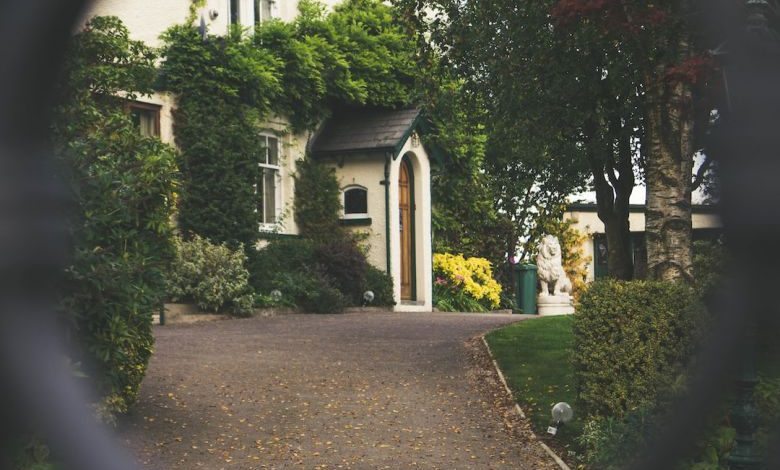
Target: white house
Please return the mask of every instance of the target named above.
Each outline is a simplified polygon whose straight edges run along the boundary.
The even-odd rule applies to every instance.
[[[430,158],[419,137],[424,127],[419,110],[354,109],[338,112],[315,132],[291,133],[285,116],[276,116],[258,127],[267,144],[266,160],[261,164],[264,175],[258,189],[263,201],[261,239],[299,235],[293,212],[295,162],[309,153],[315,158],[333,166],[341,183],[344,209],[342,224],[367,233],[369,261],[376,267],[389,273],[394,281],[397,311],[432,311],[432,276]],[[298,0],[206,0],[202,3],[189,0],[105,0],[95,2],[83,19],[110,15],[119,17],[129,29],[131,38],[155,46],[160,46],[160,35],[171,26],[188,21],[194,8],[196,23],[205,25],[211,33],[227,32],[232,23],[248,28],[274,17],[288,22],[296,18]],[[177,98],[169,93],[156,93],[128,104],[131,112],[142,133],[158,136],[164,142],[175,145],[173,131],[173,112]],[[338,0],[324,0],[325,6],[332,7]]]
[[[563,218],[575,221],[574,228],[590,236],[583,247],[584,253],[591,258],[588,268],[588,281],[607,276],[607,244],[603,222],[598,218],[596,205],[592,203],[584,204],[570,204]],[[635,278],[644,278],[646,274],[647,262],[647,255],[645,241],[645,205],[630,205],[629,222],[632,238],[632,252],[635,268]],[[704,205],[694,205],[692,209],[692,227],[694,240],[715,239],[719,237],[722,232],[722,223],[715,207]]]

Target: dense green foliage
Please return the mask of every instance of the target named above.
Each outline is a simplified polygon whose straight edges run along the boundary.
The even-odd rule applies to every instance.
[[[243,244],[247,250],[257,244],[260,221],[257,205],[256,187],[259,175],[258,164],[264,155],[264,144],[259,134],[272,112],[290,118],[292,132],[312,129],[339,106],[398,106],[413,101],[413,64],[414,44],[394,21],[391,8],[376,0],[347,0],[326,16],[319,5],[311,1],[300,2],[301,15],[294,23],[272,21],[259,24],[253,36],[236,31],[226,37],[208,35],[204,40],[194,26],[176,26],[165,33],[162,69],[164,87],[178,95],[175,130],[176,141],[182,153],[181,164],[183,175],[179,221],[185,235],[198,234],[217,243]]]
[[[713,241],[696,241],[693,246],[694,254],[693,261],[694,281],[694,286],[701,297],[706,298],[713,294],[722,281],[725,273],[726,261],[728,257],[725,248],[722,243]]]
[[[251,281],[254,288],[260,295],[267,296],[274,290],[279,290],[283,297],[282,304],[295,306],[306,312],[315,313],[338,313],[348,306],[363,306],[363,292],[370,289],[376,294],[371,306],[394,306],[392,280],[388,275],[370,266],[352,238],[344,238],[322,243],[303,238],[274,240],[266,247],[259,251],[251,263]]]
[[[281,79],[278,75],[279,60],[266,50],[256,48],[238,35],[222,38],[210,37],[208,41],[203,41],[195,28],[180,26],[166,32],[163,69],[165,87],[178,95],[174,127],[176,142],[182,152],[180,164],[183,175],[178,215],[179,226],[185,235],[197,234],[214,242],[251,247],[255,245],[259,225],[255,189],[259,176],[259,164],[265,144],[259,134],[258,120],[270,113],[272,104],[281,91]]]
[[[321,241],[343,238],[346,234],[339,224],[339,214],[341,210],[341,189],[338,181],[335,176],[335,169],[324,165],[310,159],[297,161],[297,169],[295,177],[295,198],[294,205],[295,219],[302,236],[311,239]]]
[[[129,39],[127,30],[116,17],[92,19],[82,32],[74,36],[58,92],[59,104],[55,111],[53,130],[56,151],[75,203],[70,225],[75,248],[71,265],[67,269],[62,307],[75,338],[83,345],[83,357],[74,359],[87,365],[87,373],[98,388],[107,412],[124,412],[136,399],[153,346],[152,314],[160,309],[164,298],[163,271],[173,254],[170,221],[177,169],[174,150],[157,139],[142,137],[125,110],[125,99],[151,93],[156,74],[154,52],[140,43]]]
[[[394,296],[394,284],[392,278],[384,271],[378,269],[373,266],[369,265],[366,274],[366,289],[374,293],[374,299],[369,306],[378,306],[383,307],[393,306],[396,304]]]
[[[325,278],[330,280],[332,285],[339,290],[352,305],[360,305],[363,301],[363,295],[367,287],[367,273],[369,265],[364,254],[360,250],[355,240],[351,237],[343,237],[343,238],[319,244],[314,251],[314,259],[321,265],[320,270]]]
[[[526,32],[524,25],[536,19],[528,16],[526,10],[535,9],[537,3],[494,2],[488,5],[477,2],[397,0],[397,4],[411,30],[417,34],[421,51],[420,68],[429,71],[425,76],[426,105],[438,132],[429,138],[444,149],[450,160],[445,171],[434,177],[432,190],[438,202],[434,212],[435,250],[488,258],[497,268],[499,280],[506,286],[512,286],[510,273],[499,268],[518,252],[525,261],[536,241],[533,237],[539,224],[560,216],[558,211],[567,196],[585,185],[585,161],[572,165],[569,156],[583,154],[576,143],[564,141],[571,133],[560,125],[562,116],[537,107],[524,100],[556,97],[546,82],[556,78],[555,74],[541,79],[525,80],[517,76],[538,68],[549,70],[550,64],[534,64],[527,61],[530,51],[545,50],[551,55],[559,54],[547,42],[539,45],[518,41],[519,34]],[[555,133],[543,135],[542,126],[559,122]],[[527,97],[520,93],[524,87],[537,87]]]
[[[593,468],[616,469],[623,468],[644,449],[648,441],[663,425],[663,411],[686,387],[688,368],[695,359],[695,353],[707,321],[704,309],[695,290],[681,284],[646,281],[597,281],[582,295],[573,327],[574,341],[572,361],[574,366],[578,406],[587,417],[581,438],[586,460]],[[680,468],[719,469],[734,442],[734,430],[720,423],[722,417],[715,413],[708,432]]]
[[[577,396],[582,412],[590,416],[610,416],[622,419],[630,410],[656,405],[661,395],[669,392],[682,375],[695,349],[703,315],[703,308],[691,288],[674,284],[644,281],[623,282],[615,281],[597,281],[581,296],[574,325],[574,363],[576,372]]]
[[[226,311],[238,316],[246,316],[252,314],[253,294],[248,284],[249,274],[246,267],[246,256],[241,246],[236,251],[225,245],[216,245],[196,235],[189,241],[177,239],[175,243],[176,251],[175,259],[166,275],[167,293],[173,302],[191,301],[207,312],[220,313]]]

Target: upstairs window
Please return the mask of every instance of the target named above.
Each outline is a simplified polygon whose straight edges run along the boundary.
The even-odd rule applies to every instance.
[[[147,103],[135,102],[128,103],[128,111],[133,123],[141,135],[149,137],[160,137],[160,112],[161,106]]]
[[[281,209],[281,183],[280,151],[279,141],[277,137],[265,134],[262,138],[265,145],[261,152],[259,180],[256,186],[258,198],[257,212],[260,214],[260,221],[262,225],[267,226],[273,225],[277,223]]]
[[[240,0],[230,0],[230,24],[236,25],[240,23],[240,8],[239,4]]]
[[[344,190],[344,214],[346,219],[368,218],[367,190],[362,187],[356,187],[349,187]]]
[[[275,0],[254,0],[255,21],[257,25],[258,24],[264,21],[268,21],[278,16],[277,13],[277,5]]]

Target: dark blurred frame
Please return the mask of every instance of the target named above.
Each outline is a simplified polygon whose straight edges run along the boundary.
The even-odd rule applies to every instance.
[[[36,429],[66,468],[85,470],[134,469],[123,450],[113,442],[109,432],[96,424],[86,404],[88,395],[76,385],[60,362],[64,349],[59,342],[54,312],[56,286],[69,252],[64,219],[69,200],[60,182],[52,177],[48,130],[52,92],[66,45],[86,3],[82,0],[0,0],[0,220],[0,432],[0,440],[21,429]],[[652,470],[669,469],[692,448],[704,430],[707,419],[733,389],[751,384],[733,377],[746,377],[755,345],[755,327],[776,327],[778,310],[776,294],[780,281],[780,112],[780,52],[775,40],[745,26],[742,1],[713,0],[704,3],[699,19],[704,27],[729,39],[729,93],[731,109],[713,135],[709,151],[719,159],[722,183],[722,214],[729,247],[735,259],[728,287],[718,301],[719,321],[709,343],[704,348],[689,394],[671,409],[664,434],[651,443],[650,450],[632,468]],[[780,440],[771,449],[767,468],[780,468]],[[752,465],[734,464],[732,468],[758,468]],[[765,1],[747,0],[754,6]]]

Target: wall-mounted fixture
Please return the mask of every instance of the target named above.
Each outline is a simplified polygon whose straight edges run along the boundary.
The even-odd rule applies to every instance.
[[[212,21],[217,19],[219,15],[219,11],[216,9],[210,9],[208,13],[209,17]]]

